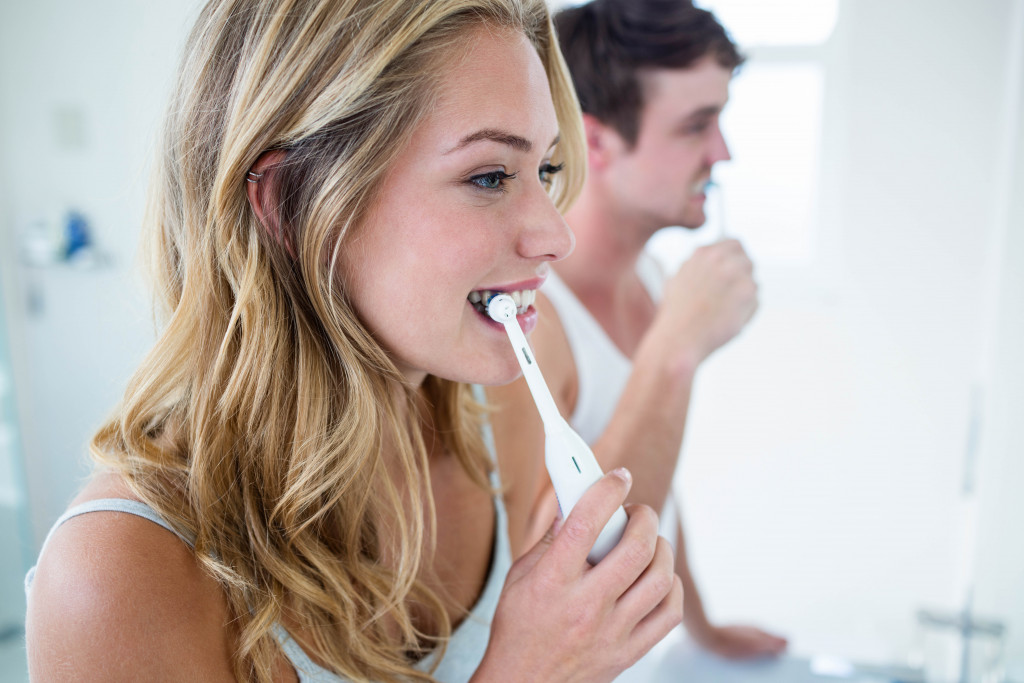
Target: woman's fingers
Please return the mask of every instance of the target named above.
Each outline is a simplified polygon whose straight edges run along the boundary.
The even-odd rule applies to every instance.
[[[601,591],[617,596],[622,595],[646,571],[655,555],[658,539],[659,520],[657,514],[649,507],[645,505],[632,504],[624,506],[629,520],[620,542],[608,554],[588,575],[587,580],[601,585]]]
[[[588,566],[586,558],[604,527],[618,507],[622,505],[632,483],[632,475],[624,468],[619,468],[605,475],[591,486],[583,495],[563,522],[557,534],[537,564],[557,576],[567,579],[578,577]]]
[[[681,579],[673,573],[669,592],[633,629],[630,639],[630,645],[636,649],[636,659],[642,656],[682,622],[684,597]]]
[[[548,550],[556,535],[561,523],[561,518],[556,518],[541,539],[515,561],[510,569],[506,580],[514,582],[531,571]]]
[[[586,492],[552,538],[548,536],[517,561],[510,572],[492,626],[492,636],[485,659],[484,671],[505,672],[528,666],[538,680],[581,681],[609,681],[634,662],[682,619],[681,581],[672,573],[673,561],[671,547],[657,536],[658,521],[655,512],[643,505],[625,506],[629,519],[621,541],[593,568],[585,560],[603,527],[626,496],[631,482],[628,473],[615,471],[601,478]]]
[[[642,573],[617,600],[616,609],[622,619],[631,624],[636,624],[642,621],[665,601],[679,578],[674,572],[674,555],[671,545],[662,537],[657,537],[653,556]]]

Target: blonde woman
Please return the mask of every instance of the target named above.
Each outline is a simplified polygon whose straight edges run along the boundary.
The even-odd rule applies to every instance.
[[[681,587],[652,511],[634,506],[622,542],[596,567],[584,560],[597,532],[628,492],[629,474],[620,470],[599,481],[558,529],[534,548],[522,548],[542,470],[539,453],[491,453],[483,411],[468,385],[510,382],[519,372],[502,330],[471,303],[474,291],[534,291],[574,241],[559,213],[580,187],[583,147],[578,112],[542,0],[212,0],[203,10],[191,36],[170,112],[148,220],[157,294],[165,314],[160,337],[129,385],[122,404],[91,444],[99,471],[51,533],[29,582],[28,652],[33,680],[342,681],[609,681],[674,627],[681,618]],[[519,319],[529,330],[537,313],[527,305]]]

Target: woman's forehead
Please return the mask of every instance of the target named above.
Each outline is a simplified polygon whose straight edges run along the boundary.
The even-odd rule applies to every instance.
[[[543,64],[533,45],[521,31],[480,27],[467,34],[464,47],[448,64],[439,80],[434,103],[413,137],[430,137],[434,145],[447,151],[457,147],[466,137],[482,130],[503,131],[546,149],[558,132],[558,124],[549,84]]]

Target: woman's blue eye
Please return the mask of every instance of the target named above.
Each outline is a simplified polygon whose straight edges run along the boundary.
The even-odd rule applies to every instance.
[[[564,162],[557,165],[553,165],[549,163],[545,163],[539,170],[539,177],[542,183],[549,184],[553,181],[553,176],[564,169]]]
[[[473,176],[468,181],[478,187],[487,190],[496,190],[503,191],[504,187],[504,182],[507,180],[515,179],[517,174],[513,173],[510,174],[499,170]]]

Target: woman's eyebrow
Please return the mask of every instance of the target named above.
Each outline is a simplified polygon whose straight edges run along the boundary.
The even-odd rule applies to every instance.
[[[527,153],[531,151],[533,147],[532,143],[528,140],[518,135],[508,132],[496,129],[481,129],[462,138],[455,146],[444,153],[445,155],[453,153],[474,143],[482,141],[492,141],[507,145],[520,152]]]
[[[525,138],[509,132],[496,129],[482,129],[464,137],[453,147],[443,154],[447,155],[456,152],[474,143],[482,141],[491,141],[507,145],[520,152],[527,153],[533,149],[532,143]],[[549,148],[554,146],[560,141],[560,135],[556,135]]]

